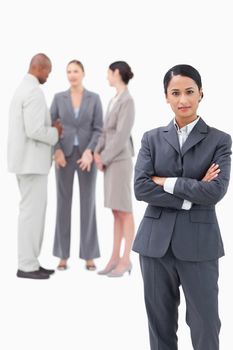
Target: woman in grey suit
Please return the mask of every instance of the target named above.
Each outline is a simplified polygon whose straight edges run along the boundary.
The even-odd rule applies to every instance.
[[[98,95],[85,89],[83,85],[84,72],[84,68],[81,62],[76,60],[71,60],[67,66],[67,77],[71,87],[66,91],[55,94],[51,107],[51,112],[52,120],[60,119],[64,128],[64,132],[63,137],[56,146],[54,156],[56,167],[57,197],[57,214],[53,254],[61,259],[57,269],[63,270],[67,268],[67,261],[70,255],[71,215],[71,210],[74,174],[77,172],[79,180],[80,198],[80,219],[81,223],[80,236],[80,258],[86,260],[86,268],[89,270],[95,270],[95,265],[93,259],[100,256],[97,234],[95,202],[96,167],[93,161],[93,153],[102,129],[102,108],[100,99]]]
[[[116,87],[116,96],[110,101],[106,115],[103,133],[99,139],[95,151],[95,159],[98,169],[104,171],[104,195],[105,207],[111,208],[114,216],[114,239],[112,255],[104,270],[98,272],[99,274],[106,275],[110,277],[120,277],[127,271],[130,273],[132,266],[130,260],[130,255],[134,233],[134,223],[132,209],[131,188],[133,147],[131,135],[131,131],[134,121],[134,102],[127,88],[127,84],[133,76],[131,69],[127,63],[123,61],[118,61],[111,64],[108,71],[108,79],[110,86]],[[124,252],[121,258],[120,255],[121,245],[124,237],[125,243]]]
[[[136,198],[148,204],[134,241],[133,250],[140,254],[140,262],[144,285],[145,302],[148,318],[151,350],[178,350],[177,330],[178,326],[178,308],[180,301],[180,287],[182,287],[186,303],[186,322],[190,328],[193,350],[219,350],[219,333],[221,324],[218,312],[218,259],[225,254],[215,209],[215,205],[222,199],[226,192],[229,184],[231,159],[231,137],[226,133],[213,127],[208,126],[205,122],[197,113],[199,104],[203,97],[202,83],[200,73],[193,66],[181,64],[175,66],[168,70],[164,77],[164,90],[166,99],[174,113],[174,117],[168,125],[150,130],[143,135],[142,142],[135,168],[135,192]]]

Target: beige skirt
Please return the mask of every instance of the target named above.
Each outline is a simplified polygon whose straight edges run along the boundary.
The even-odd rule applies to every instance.
[[[133,165],[132,160],[130,157],[129,159],[121,160],[111,163],[106,169],[104,173],[104,206],[108,208],[126,212],[132,212],[132,201],[131,184],[133,169]]]

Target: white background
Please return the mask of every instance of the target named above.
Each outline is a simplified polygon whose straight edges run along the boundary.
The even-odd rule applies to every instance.
[[[79,200],[77,182],[75,186],[72,226],[73,230],[70,269],[65,272],[58,272],[48,281],[21,280],[15,277],[17,265],[16,254],[16,236],[19,195],[14,175],[8,174],[6,166],[6,152],[8,108],[13,92],[27,71],[30,58],[38,52],[45,52],[53,61],[53,71],[43,89],[49,106],[54,93],[68,88],[65,72],[66,63],[74,58],[82,60],[86,70],[85,87],[100,94],[104,108],[115,92],[107,85],[106,74],[108,65],[116,60],[126,60],[131,66],[136,76],[128,85],[136,103],[136,118],[133,134],[136,152],[139,148],[143,131],[168,123],[173,116],[164,99],[162,80],[165,73],[171,66],[181,63],[191,64],[199,70],[203,79],[204,98],[200,106],[199,113],[207,123],[232,134],[233,129],[232,114],[232,36],[233,28],[230,1],[197,1],[104,0],[64,1],[2,0],[0,5],[1,89],[0,187],[1,215],[0,256],[1,285],[0,312],[1,327],[0,348],[6,350],[76,349],[89,350],[95,349],[108,350],[149,349],[147,322],[144,306],[142,284],[137,253],[132,254],[133,269],[131,277],[112,279],[85,271],[83,262],[78,257]],[[228,194],[217,207],[226,253],[220,264],[220,313],[222,321],[221,340],[221,350],[229,349],[232,330],[232,279],[233,249],[231,211],[232,183]],[[113,222],[110,210],[103,208],[102,174],[99,174],[97,186],[98,226],[102,257],[96,261],[99,269],[105,265],[111,251]],[[51,255],[55,222],[56,198],[53,168],[49,177],[48,210],[41,262],[44,267],[55,267],[58,261]],[[179,349],[192,350],[188,328],[185,323],[185,304],[182,296],[179,326]],[[145,205],[134,200],[134,208],[136,227],[140,222]]]

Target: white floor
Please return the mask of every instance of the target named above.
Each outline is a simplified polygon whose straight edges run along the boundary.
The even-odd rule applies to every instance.
[[[75,190],[73,206],[71,258],[69,262],[70,267],[67,271],[57,272],[49,280],[41,281],[17,279],[15,275],[16,271],[16,235],[18,203],[17,187],[14,176],[7,175],[10,186],[10,193],[5,205],[6,210],[3,219],[5,229],[0,236],[1,266],[0,310],[1,326],[0,349],[9,350],[17,349],[28,350],[40,350],[44,349],[65,350],[81,349],[86,350],[98,349],[105,350],[149,350],[149,344],[147,322],[143,297],[143,289],[137,254],[132,252],[133,269],[131,275],[126,275],[122,278],[113,279],[85,270],[83,261],[78,258],[78,248],[79,240],[77,228],[79,224],[78,203],[78,192],[77,181],[75,181]],[[223,322],[221,334],[221,349],[228,349],[227,345],[231,335],[231,325],[229,321],[232,309],[231,291],[228,285],[230,279],[226,272],[233,258],[229,255],[221,260],[220,299],[220,311]],[[101,192],[102,176],[98,176],[98,185],[97,198],[101,198],[98,204],[98,221],[99,235],[102,257],[96,261],[99,269],[103,267],[111,251],[112,237],[112,216],[109,210],[103,208]],[[49,197],[47,215],[46,228],[41,259],[42,266],[49,267],[55,267],[58,261],[51,255],[54,229],[55,207],[55,196],[54,175],[52,170],[49,179]],[[189,334],[189,330],[185,323],[185,303],[182,295],[180,310],[179,329],[178,333],[180,349],[192,350]],[[143,205],[135,202],[135,219],[137,225],[143,212]]]

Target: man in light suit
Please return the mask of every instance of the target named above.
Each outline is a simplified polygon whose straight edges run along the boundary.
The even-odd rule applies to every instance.
[[[52,128],[51,124],[50,115],[47,107],[44,95],[38,84],[45,84],[51,70],[51,61],[45,54],[37,54],[31,60],[28,73],[24,78],[14,94],[10,107],[9,118],[8,153],[8,170],[16,174],[21,197],[19,210],[18,231],[18,267],[17,276],[22,278],[47,279],[55,271],[41,267],[38,260],[41,248],[44,229],[47,195],[47,178],[51,163],[51,146],[56,144],[59,136],[62,132],[62,126],[58,120]]]
[[[215,211],[215,204],[222,199],[227,190],[230,172],[231,138],[228,134],[209,126],[196,114],[199,103],[203,97],[201,79],[199,73],[192,67],[188,65],[179,65],[170,69],[164,77],[164,86],[166,98],[176,116],[168,126],[154,129],[144,134],[135,169],[135,194],[137,199],[148,203],[143,219],[138,229],[133,249],[140,254],[141,268],[144,282],[145,302],[148,316],[151,350],[177,350],[177,337],[178,307],[180,299],[179,288],[181,284],[186,300],[187,314],[186,321],[190,328],[193,347],[196,350],[219,350],[219,340],[220,322],[218,314],[218,259],[225,254]]]

